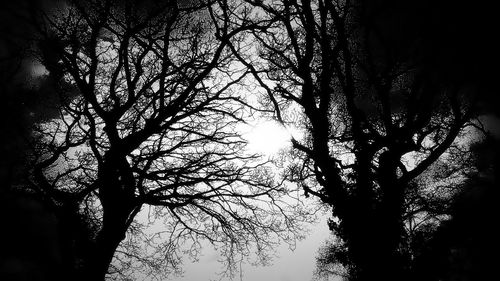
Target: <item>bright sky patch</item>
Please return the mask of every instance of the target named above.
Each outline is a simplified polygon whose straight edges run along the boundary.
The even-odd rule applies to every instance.
[[[250,152],[263,154],[269,156],[275,154],[280,150],[286,147],[290,144],[291,136],[291,132],[278,123],[273,121],[265,121],[252,126],[248,133],[245,134],[245,138],[248,140],[249,144],[248,149],[249,147]]]

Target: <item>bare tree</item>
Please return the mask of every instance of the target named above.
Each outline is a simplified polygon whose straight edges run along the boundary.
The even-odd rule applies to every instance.
[[[271,172],[257,156],[244,153],[245,140],[240,137],[237,126],[248,114],[245,93],[234,91],[248,71],[234,64],[234,57],[228,46],[229,42],[241,42],[241,32],[250,27],[222,20],[238,4],[225,1],[152,1],[143,3],[139,1],[71,1],[56,12],[47,12],[40,27],[39,45],[42,52],[42,61],[49,71],[61,75],[59,91],[62,102],[59,117],[35,127],[32,180],[34,189],[56,208],[80,214],[88,233],[87,242],[73,262],[82,280],[103,280],[107,273],[123,273],[119,264],[108,270],[113,258],[135,267],[139,261],[156,271],[161,263],[175,266],[186,241],[191,241],[191,251],[196,254],[203,239],[218,246],[230,265],[234,267],[239,255],[251,255],[255,245],[258,256],[264,259],[278,238],[290,241],[296,238],[299,228],[298,221],[305,219],[293,202],[281,199],[286,191],[273,177]],[[147,221],[135,219],[149,205],[150,219],[164,219],[165,227],[154,237],[145,232]],[[153,252],[142,252],[145,256],[138,255],[137,240],[141,235],[149,239],[162,238]],[[128,243],[121,243],[129,233]]]
[[[292,139],[294,160],[286,178],[301,185],[306,196],[316,196],[333,209],[330,227],[342,241],[350,280],[404,280],[408,273],[408,260],[405,254],[405,217],[409,196],[418,185],[412,183],[439,159],[445,156],[472,116],[472,98],[464,94],[465,81],[451,83],[442,79],[420,60],[421,54],[406,45],[402,47],[387,39],[387,28],[373,18],[373,7],[362,1],[304,1],[285,0],[281,1],[246,1],[254,10],[246,13],[254,15],[252,24],[260,26],[247,34],[256,44],[257,55],[239,53],[238,58],[253,73],[256,80],[267,93],[277,119],[286,126],[293,125],[301,128],[307,133],[303,139]],[[300,122],[292,121],[298,113]]]

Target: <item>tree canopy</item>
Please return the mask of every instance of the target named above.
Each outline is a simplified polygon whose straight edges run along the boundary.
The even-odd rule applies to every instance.
[[[485,95],[493,89],[494,46],[482,43],[490,35],[488,16],[458,24],[457,17],[483,10],[467,10],[468,5],[429,1],[244,0],[142,1],[126,0],[66,0],[54,5],[31,6],[21,17],[36,34],[29,40],[30,59],[35,56],[43,67],[31,89],[16,99],[17,84],[1,84],[15,109],[28,102],[26,93],[38,95],[21,114],[12,109],[2,112],[2,130],[13,131],[5,115],[20,116],[27,129],[1,147],[7,157],[3,167],[15,162],[11,147],[20,147],[16,140],[29,138],[26,170],[26,178],[18,182],[57,218],[66,272],[60,273],[63,279],[94,280],[135,278],[139,274],[162,276],[178,269],[184,253],[196,258],[205,240],[219,249],[231,274],[238,261],[254,254],[264,263],[279,241],[292,242],[301,236],[303,223],[311,220],[304,198],[313,197],[331,210],[329,226],[335,237],[332,244],[322,249],[318,261],[326,274],[337,274],[353,281],[376,280],[408,280],[422,273],[425,258],[434,253],[426,248],[462,225],[452,202],[466,187],[464,173],[475,170],[474,154],[467,150],[473,126],[480,128],[479,115],[492,112],[492,100]],[[282,125],[302,133],[291,137],[291,150],[284,153],[274,163],[249,152],[240,127],[258,113],[270,114]],[[16,53],[17,41],[0,47],[0,55]],[[13,167],[0,173],[0,181],[11,183]],[[460,239],[446,249],[470,250]],[[18,57],[0,61],[10,67],[23,60]],[[297,188],[305,195],[299,200],[290,197]],[[19,73],[1,72],[5,82]],[[449,223],[440,226],[441,219],[453,217]]]
[[[59,79],[57,91],[62,102],[58,117],[41,123],[34,128],[32,186],[54,209],[81,215],[85,229],[89,230],[84,247],[70,246],[69,251],[76,253],[73,261],[79,276],[85,280],[103,280],[106,273],[126,274],[130,266],[139,262],[155,271],[163,264],[176,268],[186,242],[191,241],[190,252],[195,257],[199,251],[201,239],[218,246],[230,269],[234,269],[237,260],[256,251],[258,257],[265,260],[277,240],[293,241],[299,233],[301,220],[306,220],[296,202],[284,200],[286,189],[273,179],[273,174],[261,159],[244,151],[246,142],[241,136],[237,126],[251,114],[244,94],[235,90],[248,71],[234,64],[234,56],[227,44],[241,41],[240,33],[250,27],[219,20],[234,8],[234,3],[177,2],[173,1],[144,3],[136,1],[70,1],[55,11],[46,12],[40,21],[38,44],[41,51],[41,61],[50,73]],[[143,219],[138,222],[137,217],[145,209],[143,216],[165,221],[161,231],[164,235],[149,233]],[[133,242],[142,235],[144,243],[161,238],[154,248],[139,248]],[[129,233],[130,242],[120,244]],[[117,262],[109,270],[113,257]]]
[[[305,137],[292,139],[294,160],[290,166],[286,178],[302,187],[306,196],[315,196],[332,208],[331,229],[341,241],[337,245],[350,280],[406,280],[410,274],[410,258],[405,247],[407,208],[415,194],[423,192],[415,182],[434,165],[451,155],[450,149],[461,147],[459,137],[477,115],[476,98],[471,93],[471,81],[478,77],[465,66],[449,72],[450,63],[461,52],[451,52],[436,62],[437,53],[430,49],[445,47],[431,44],[437,43],[425,20],[437,21],[434,13],[445,6],[437,5],[429,19],[414,11],[424,11],[428,4],[385,2],[369,3],[365,1],[284,1],[246,1],[254,10],[252,23],[261,27],[247,33],[255,44],[256,54],[239,54],[237,58],[250,69],[256,80],[268,97],[270,107],[274,109],[276,118],[283,124],[299,126],[305,133]]]

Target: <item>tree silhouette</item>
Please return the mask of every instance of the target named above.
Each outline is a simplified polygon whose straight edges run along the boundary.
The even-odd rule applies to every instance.
[[[239,60],[252,71],[257,82],[267,94],[277,119],[286,126],[291,124],[301,127],[306,133],[305,138],[292,138],[294,159],[286,177],[302,186],[306,196],[316,196],[333,209],[330,227],[341,240],[346,256],[336,259],[347,265],[349,280],[404,280],[408,278],[410,261],[406,249],[405,232],[406,208],[412,194],[418,193],[416,181],[437,161],[450,156],[449,147],[460,148],[457,138],[475,115],[475,99],[470,93],[471,72],[467,73],[468,68],[455,68],[453,73],[448,72],[451,61],[455,62],[459,53],[450,52],[439,61],[433,61],[438,53],[430,51],[434,38],[425,34],[427,17],[420,18],[423,5],[411,2],[377,1],[381,6],[363,1],[302,1],[284,0],[280,1],[246,1],[254,10],[252,23],[259,26],[248,35],[256,44],[257,55],[239,54]]]
[[[446,156],[438,160],[416,179],[409,183],[410,187],[405,190],[405,201],[403,205],[402,219],[404,226],[404,231],[401,238],[402,242],[399,250],[402,257],[406,258],[406,280],[453,280],[453,278],[463,278],[467,280],[473,276],[487,276],[488,266],[479,266],[486,263],[479,258],[482,251],[487,249],[487,245],[493,244],[491,239],[483,239],[489,236],[488,218],[493,211],[493,205],[488,198],[494,198],[492,170],[487,176],[483,175],[479,177],[482,156],[477,153],[475,147],[483,146],[477,139],[458,147],[450,146]],[[344,242],[336,240],[328,240],[320,249],[316,258],[316,264],[315,277],[319,280],[327,280],[333,276],[348,278],[347,272],[353,266],[347,258],[348,254]],[[478,208],[477,213],[470,210],[482,204],[482,208]],[[462,243],[470,248],[461,249]],[[474,225],[465,221],[474,220]],[[478,136],[482,135],[477,131]]]
[[[258,256],[264,260],[277,238],[294,239],[299,229],[297,222],[306,219],[303,215],[288,216],[291,211],[300,212],[292,203],[281,199],[286,190],[273,180],[272,172],[256,156],[245,153],[245,140],[239,135],[237,126],[248,114],[245,96],[234,90],[248,72],[236,66],[228,43],[242,42],[241,32],[251,27],[224,21],[223,13],[229,13],[236,5],[222,1],[215,3],[200,1],[71,1],[56,11],[47,11],[40,21],[38,42],[42,62],[51,74],[61,79],[57,91],[62,104],[59,110],[59,117],[42,123],[34,129],[33,153],[32,188],[54,207],[72,216],[65,221],[80,221],[86,230],[84,243],[73,247],[76,277],[85,280],[104,280],[106,273],[125,275],[139,263],[156,272],[165,264],[176,268],[183,245],[190,241],[189,253],[197,256],[202,238],[218,246],[230,268],[234,268],[238,257],[252,254],[251,245],[256,246]],[[161,219],[165,221],[162,231],[153,235],[147,224],[148,219],[155,221]],[[153,243],[154,248],[141,249],[136,242],[142,237],[142,243]],[[136,218],[146,206],[150,209],[139,222]]]

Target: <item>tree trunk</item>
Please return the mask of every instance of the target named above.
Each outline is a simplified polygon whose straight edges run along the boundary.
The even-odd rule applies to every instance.
[[[103,226],[96,238],[95,247],[86,258],[84,274],[85,280],[94,281],[104,281],[115,252],[120,243],[125,237],[127,228],[126,225],[126,221],[128,214],[116,212],[116,210],[112,210],[111,212],[104,210]]]
[[[347,240],[349,255],[355,267],[352,272],[351,281],[398,280],[404,280],[405,262],[399,250],[399,246],[401,238],[400,228],[385,218],[379,218],[375,215],[369,215],[364,218],[358,218],[355,223],[355,226],[350,226],[349,234]]]
[[[346,240],[350,256],[355,267],[352,276],[353,281],[393,280],[395,281],[406,280],[405,272],[407,264],[400,247],[403,237],[403,224],[402,220],[404,187],[397,185],[396,164],[395,157],[388,153],[385,157],[381,157],[380,166],[376,177],[379,188],[378,197],[366,198],[362,196],[353,200],[351,215],[346,221]],[[371,188],[364,186],[367,190]]]
[[[104,281],[115,252],[120,243],[125,237],[129,220],[133,219],[134,210],[137,206],[135,200],[134,191],[135,183],[132,176],[125,158],[113,157],[114,154],[110,153],[106,158],[105,163],[100,167],[99,176],[100,180],[99,197],[102,206],[103,216],[102,227],[97,235],[96,240],[95,248],[88,257],[86,263],[86,272],[87,280],[92,281]]]

